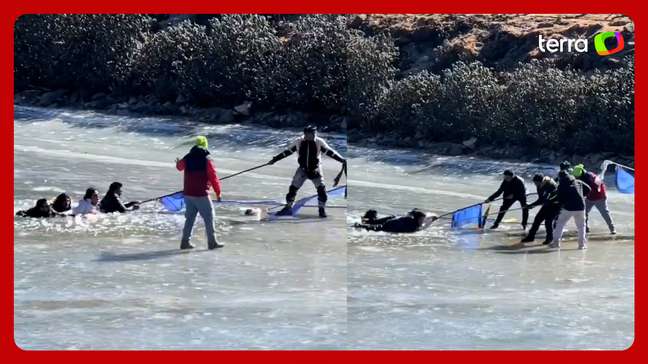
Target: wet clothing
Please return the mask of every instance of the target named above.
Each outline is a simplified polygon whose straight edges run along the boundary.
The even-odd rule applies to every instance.
[[[199,212],[203,219],[209,248],[211,249],[215,248],[218,243],[215,236],[214,221],[214,214],[212,202],[208,196],[202,196],[198,197],[190,196],[185,196],[185,223],[181,240],[181,249],[185,248],[189,246],[192,233],[193,226],[195,222],[196,216]]]
[[[321,173],[318,168],[317,174],[314,177],[310,178],[303,168],[298,168],[295,173],[292,181],[289,187],[289,191],[286,197],[286,202],[290,204],[294,202],[297,193],[299,189],[307,179],[311,180],[317,191],[318,195],[318,207],[324,207],[327,200],[326,186],[323,181],[323,177]]]
[[[373,231],[382,231],[394,233],[412,233],[418,231],[421,227],[417,219],[411,216],[396,217],[391,216],[389,217],[375,220],[380,224],[356,224],[355,227]]]
[[[45,211],[37,207],[33,207],[25,211],[20,211],[15,214],[18,216],[34,218],[46,218],[58,216],[55,212],[50,209],[46,210]]]
[[[73,210],[73,214],[75,215],[92,214],[96,214],[98,211],[97,206],[93,205],[92,206],[91,199],[81,199],[78,204]]]
[[[108,213],[117,212],[123,213],[127,211],[126,206],[122,202],[120,198],[117,194],[111,193],[107,193],[101,201],[100,204],[100,211],[104,213]]]
[[[207,150],[194,146],[189,153],[176,163],[176,168],[180,171],[184,171],[184,187],[183,192],[185,196],[199,197],[208,196],[208,192],[211,186],[213,188],[217,196],[221,196],[221,186],[215,168]]]

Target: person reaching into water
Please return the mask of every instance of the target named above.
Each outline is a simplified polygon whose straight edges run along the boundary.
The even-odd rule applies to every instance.
[[[362,219],[362,223],[353,224],[355,228],[360,228],[372,231],[382,231],[394,233],[412,233],[420,230],[428,224],[436,220],[438,216],[434,215],[428,216],[425,213],[418,209],[414,209],[405,216],[399,216],[399,217],[391,215],[383,218],[377,218],[377,212],[374,210],[367,211]]]
[[[57,216],[57,215],[51,208],[47,200],[43,198],[38,200],[37,201],[35,206],[25,211],[21,211],[17,212],[16,216],[35,218],[47,218]]]
[[[196,145],[181,159],[176,159],[176,170],[184,172],[184,187],[183,191],[185,204],[185,223],[182,236],[180,249],[190,249],[194,247],[190,242],[193,227],[197,214],[200,214],[204,222],[209,249],[220,248],[224,246],[218,242],[215,235],[214,222],[214,211],[212,202],[209,196],[209,191],[212,187],[216,195],[217,201],[221,202],[221,188],[220,181],[217,175],[215,166],[209,156],[208,145],[208,139],[204,136],[198,136],[196,139]]]
[[[575,222],[578,232],[578,249],[587,249],[587,244],[585,220],[585,201],[584,196],[590,193],[590,188],[584,183],[577,180],[566,171],[564,170],[559,172],[559,182],[557,190],[558,199],[560,203],[561,207],[559,214],[556,220],[555,230],[553,236],[553,242],[548,246],[551,248],[560,248],[560,241],[562,238],[564,228],[567,222],[573,218]]]
[[[523,179],[515,174],[510,170],[505,170],[503,173],[503,180],[498,190],[485,200],[485,203],[490,203],[501,195],[503,194],[503,202],[496,219],[490,229],[497,229],[504,216],[510,207],[518,200],[522,208],[522,228],[526,229],[528,218],[528,212],[526,200],[526,188]]]
[[[71,200],[70,196],[65,193],[62,193],[56,197],[51,206],[52,210],[57,213],[62,214],[64,214],[70,212],[72,208],[71,205]]]
[[[100,203],[100,211],[104,213],[109,213],[116,212],[123,213],[127,211],[130,211],[139,209],[139,201],[134,201],[124,204],[121,200],[122,189],[123,185],[119,182],[112,182],[106,194]]]
[[[341,163],[346,166],[346,160],[337,152],[327,144],[325,140],[317,136],[317,127],[308,125],[304,129],[304,134],[290,145],[287,149],[273,157],[268,163],[271,165],[297,152],[299,166],[294,175],[286,197],[286,205],[282,210],[278,212],[278,215],[290,215],[295,198],[298,191],[306,180],[311,180],[316,188],[318,197],[319,216],[323,218],[327,216],[325,211],[325,207],[327,199],[327,193],[321,166],[321,155],[324,154]]]
[[[585,200],[586,226],[586,231],[590,232],[589,223],[589,214],[594,206],[596,207],[606,223],[611,234],[616,234],[616,230],[608,206],[606,188],[604,181],[598,176],[592,172],[590,172],[585,169],[583,164],[579,164],[573,167],[572,175],[579,180],[587,184],[590,189],[590,191]]]
[[[553,223],[560,210],[560,205],[557,196],[557,183],[550,177],[537,174],[533,177],[533,181],[537,189],[538,199],[527,207],[531,209],[537,206],[542,206],[536,215],[527,235],[521,242],[533,242],[541,223],[545,223],[546,237],[543,244],[550,244],[553,239]]]
[[[91,187],[86,190],[84,197],[80,200],[78,204],[73,210],[73,214],[76,215],[95,214],[98,212],[99,196],[98,192],[95,188]]]

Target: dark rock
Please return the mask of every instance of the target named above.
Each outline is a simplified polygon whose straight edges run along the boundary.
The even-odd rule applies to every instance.
[[[253,102],[247,101],[242,104],[234,107],[234,111],[238,114],[246,116],[249,116],[251,111],[252,103]]]
[[[38,104],[42,106],[46,106],[59,101],[65,95],[66,91],[66,90],[59,89],[59,90],[52,91],[43,93],[40,97]]]

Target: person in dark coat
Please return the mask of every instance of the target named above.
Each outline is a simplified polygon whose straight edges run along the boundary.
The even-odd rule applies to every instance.
[[[497,229],[504,216],[508,210],[515,202],[519,202],[522,208],[522,224],[523,229],[526,229],[528,218],[528,212],[526,200],[526,188],[523,179],[515,174],[510,170],[505,170],[503,173],[503,180],[498,190],[485,200],[485,203],[490,203],[501,195],[503,195],[503,202],[496,219],[490,229]]]
[[[531,209],[537,206],[541,206],[539,212],[537,213],[526,237],[521,241],[522,243],[534,241],[536,232],[544,221],[546,233],[546,237],[543,244],[550,244],[553,239],[553,224],[560,210],[560,205],[557,196],[557,183],[550,177],[537,174],[533,177],[533,181],[537,189],[538,199],[527,207]]]
[[[426,223],[436,220],[436,216],[432,216],[428,217],[425,213],[417,209],[414,209],[405,216],[398,217],[393,215],[388,216],[378,219],[376,210],[371,210],[367,211],[362,219],[362,223],[357,223],[353,226],[356,228],[361,228],[372,231],[383,231],[393,233],[412,233],[417,231],[426,226]]]
[[[139,209],[139,201],[134,201],[124,204],[121,200],[122,189],[123,185],[119,182],[113,182],[109,187],[109,189],[100,203],[100,211],[104,213],[109,213],[116,212],[123,213],[130,210],[130,211]]]
[[[57,216],[57,215],[51,208],[47,200],[43,198],[38,200],[37,201],[35,206],[25,211],[19,211],[16,215],[18,216],[34,218],[47,218]]]
[[[590,193],[590,188],[584,183],[576,179],[564,170],[559,172],[559,182],[557,190],[558,198],[561,208],[560,212],[556,220],[556,224],[553,238],[553,242],[548,246],[551,248],[560,248],[564,228],[567,222],[573,218],[575,222],[578,232],[578,249],[587,249],[587,244],[585,220],[585,196]]]

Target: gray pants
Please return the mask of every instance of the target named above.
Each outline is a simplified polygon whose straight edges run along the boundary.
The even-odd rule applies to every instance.
[[[578,234],[578,241],[579,247],[583,248],[587,246],[586,230],[585,223],[585,213],[583,210],[577,211],[570,211],[563,209],[561,209],[556,221],[552,244],[557,247],[560,247],[560,241],[562,238],[565,226],[568,221],[573,218],[577,228]]]
[[[185,219],[186,217],[182,238],[182,244],[188,244],[191,238],[193,226],[198,212],[202,216],[205,226],[208,245],[211,246],[217,243],[215,236],[214,225],[214,217],[213,206],[209,196],[198,197],[188,196],[184,196],[186,209],[185,214]]]
[[[586,204],[586,222],[588,230],[589,228],[589,214],[593,207],[596,207],[605,221],[609,228],[610,232],[615,231],[615,227],[609,211],[607,202],[607,198],[605,198],[597,201],[585,200]]]
[[[286,197],[286,200],[288,204],[292,205],[295,199],[297,192],[302,186],[307,179],[310,179],[316,188],[318,196],[318,207],[324,208],[327,200],[326,186],[325,186],[321,169],[316,170],[314,175],[309,176],[307,172],[302,168],[298,168],[295,173],[288,193]]]

